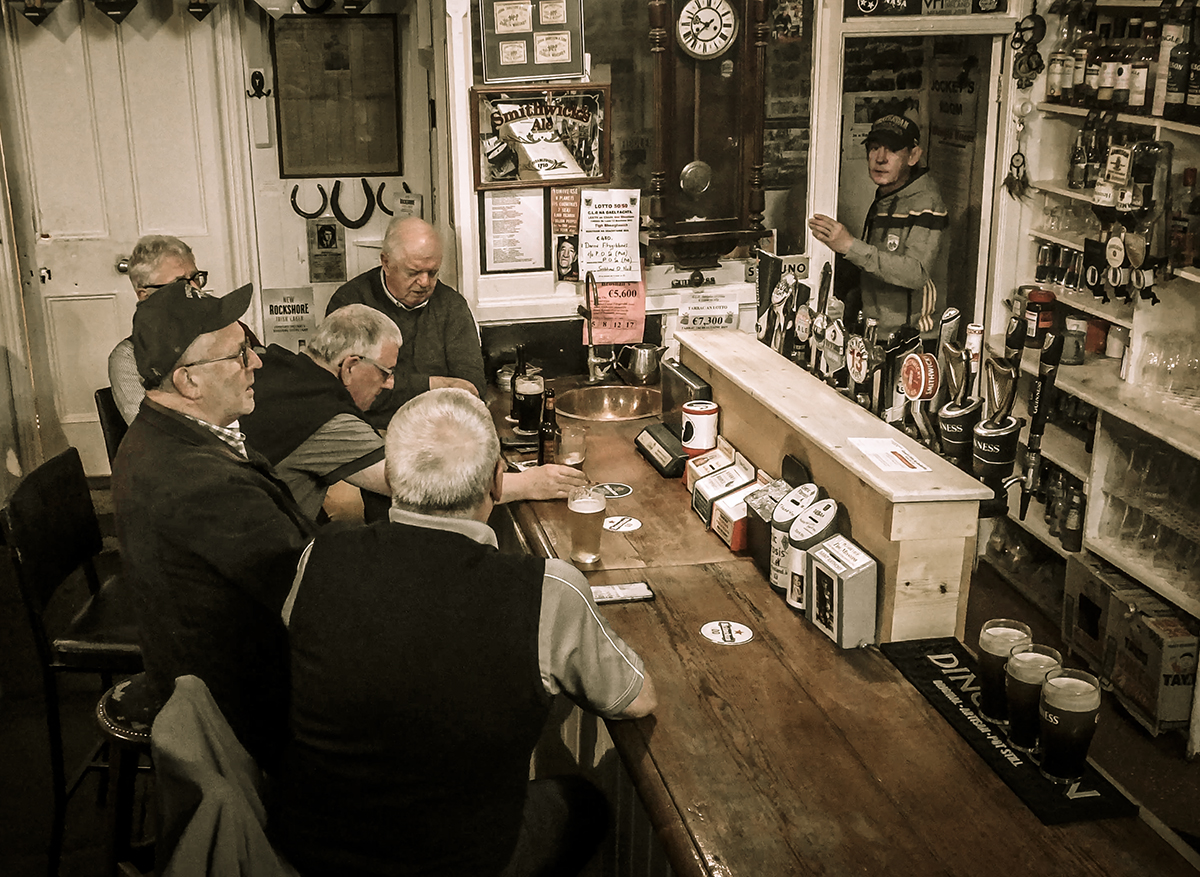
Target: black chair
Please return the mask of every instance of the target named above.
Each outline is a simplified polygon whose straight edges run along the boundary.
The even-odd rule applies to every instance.
[[[115,401],[111,387],[103,387],[96,390],[94,396],[101,427],[103,433],[110,465],[114,460],[121,441],[128,427]]]
[[[113,676],[141,672],[142,658],[132,604],[118,575],[101,584],[94,560],[102,552],[102,535],[78,451],[71,447],[26,475],[0,513],[0,540],[7,549],[29,619],[43,680],[55,807],[49,853],[49,874],[57,874],[68,800],[89,770],[107,770],[107,764],[97,758],[103,748],[100,743],[86,762],[68,779],[64,763],[57,677],[62,671],[99,674],[103,690],[111,687]],[[60,630],[49,629],[47,608],[66,582],[75,582],[81,569],[88,592],[73,619]]]

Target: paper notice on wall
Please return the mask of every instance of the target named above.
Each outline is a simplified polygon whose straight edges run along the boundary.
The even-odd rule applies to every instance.
[[[930,472],[930,468],[919,460],[893,439],[882,438],[851,437],[849,441],[883,471],[896,472]]]
[[[483,229],[485,273],[520,270],[544,270],[546,266],[546,252],[544,201],[543,190],[539,189],[484,191]]]
[[[550,190],[550,213],[552,233],[556,235],[576,235],[579,229],[580,209],[580,189],[576,187],[557,187]]]
[[[739,306],[736,292],[685,292],[680,295],[679,316],[679,327],[686,329],[736,329],[738,322]]]
[[[313,308],[314,296],[312,287],[263,289],[261,295],[263,318],[263,341],[265,345],[277,344],[297,353],[306,346],[308,339],[315,330],[317,320]]]
[[[596,288],[598,301],[592,303],[592,344],[630,344],[642,342],[644,333],[646,296],[644,281],[632,282],[598,283]],[[583,322],[583,343],[588,344],[587,325]]]
[[[638,237],[640,221],[640,189],[611,189],[605,190],[585,189],[581,192],[579,268],[581,279],[591,270],[597,282],[640,282],[642,278]]]

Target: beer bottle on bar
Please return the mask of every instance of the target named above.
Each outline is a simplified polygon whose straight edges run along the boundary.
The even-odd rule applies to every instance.
[[[545,391],[543,413],[539,431],[538,466],[554,463],[557,459],[558,441],[558,428],[555,407],[555,394],[553,389],[547,388]]]

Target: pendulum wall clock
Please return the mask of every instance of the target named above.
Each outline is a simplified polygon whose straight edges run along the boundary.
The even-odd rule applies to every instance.
[[[765,235],[762,223],[765,200],[762,185],[764,70],[767,35],[766,0],[649,0],[650,38],[654,72],[655,132],[654,157],[650,187],[648,255],[649,264],[675,263],[682,267],[717,266],[718,257]]]

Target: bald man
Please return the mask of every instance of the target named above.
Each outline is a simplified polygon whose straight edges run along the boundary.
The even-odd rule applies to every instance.
[[[403,404],[428,389],[461,388],[482,396],[486,386],[479,333],[469,306],[457,291],[436,279],[443,260],[443,245],[437,229],[418,217],[397,217],[389,223],[384,237],[380,268],[368,270],[340,287],[328,303],[326,315],[350,303],[365,304],[388,315],[400,329],[403,341],[395,371],[395,387],[382,392],[365,416],[375,427],[386,427],[392,414]]]

